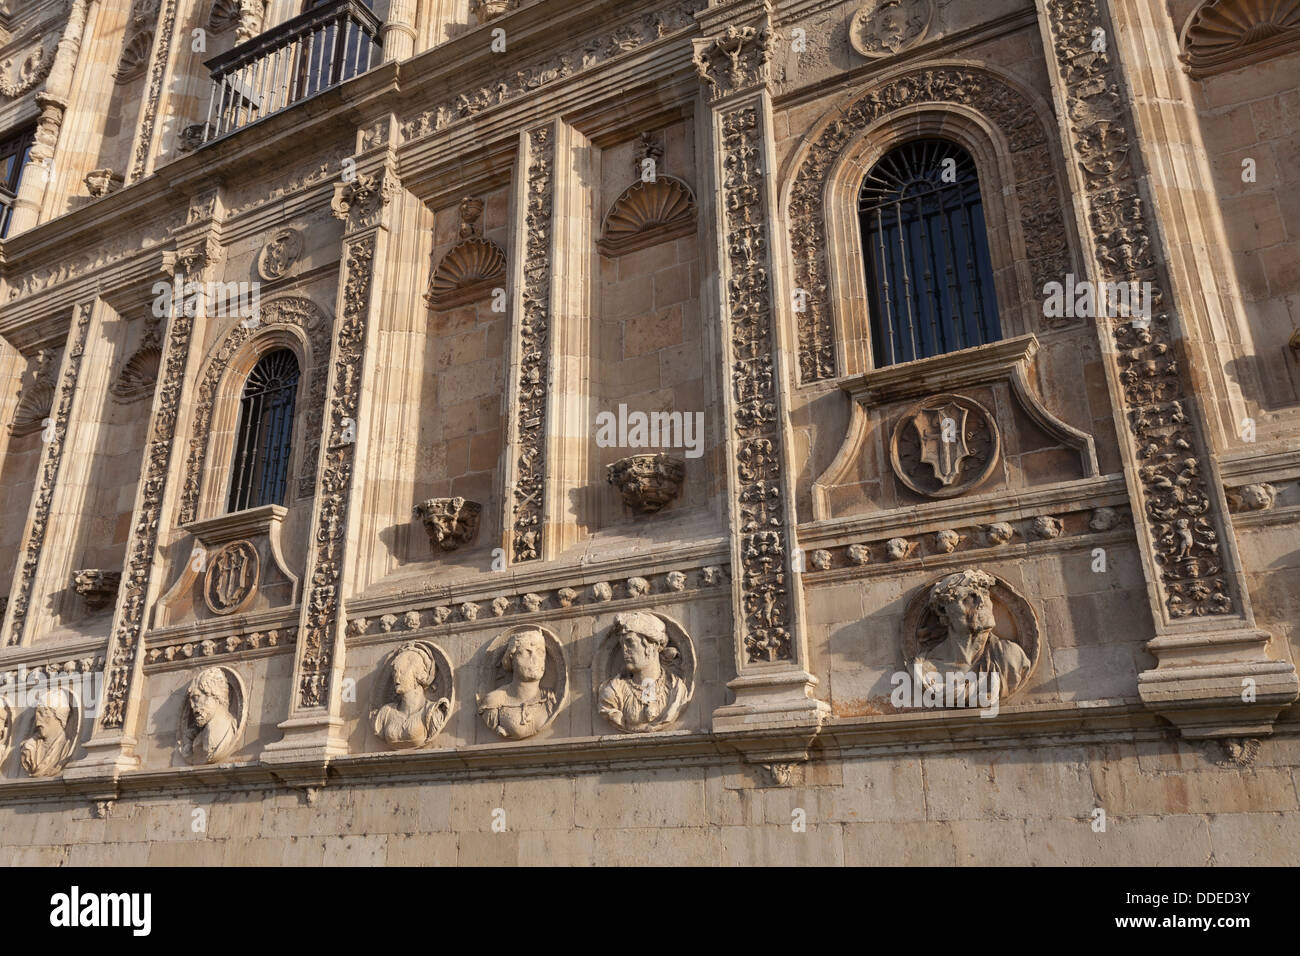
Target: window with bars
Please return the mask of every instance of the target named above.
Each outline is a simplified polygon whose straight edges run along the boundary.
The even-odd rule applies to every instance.
[[[936,138],[907,142],[884,155],[867,174],[858,197],[871,319],[872,348],[876,368],[996,341],[1002,337],[977,170],[969,153],[955,143]]]
[[[0,239],[7,236],[13,209],[24,169],[29,158],[34,139],[35,128],[31,127],[20,132],[0,139]]]
[[[234,512],[269,504],[283,504],[288,480],[288,468],[292,442],[293,417],[300,372],[296,356],[289,349],[280,349],[268,353],[259,360],[247,379],[242,394],[234,454],[234,468],[227,511]]]

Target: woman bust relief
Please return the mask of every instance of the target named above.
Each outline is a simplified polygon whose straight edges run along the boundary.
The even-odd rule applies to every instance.
[[[394,749],[424,747],[435,738],[447,721],[451,705],[447,696],[431,700],[427,690],[434,685],[439,673],[432,647],[422,642],[411,642],[401,646],[394,654],[389,665],[391,694],[390,700],[372,712],[373,729],[377,736]]]

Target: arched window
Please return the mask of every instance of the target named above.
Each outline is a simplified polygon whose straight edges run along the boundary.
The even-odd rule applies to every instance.
[[[866,264],[874,364],[880,367],[975,346],[1002,338],[977,171],[971,155],[955,143],[935,138],[907,142],[884,155],[869,171],[859,194],[859,213]]]
[[[234,468],[227,511],[233,512],[269,504],[283,504],[286,489],[296,394],[300,373],[297,357],[289,349],[278,349],[264,355],[257,363],[244,385],[234,451]]]

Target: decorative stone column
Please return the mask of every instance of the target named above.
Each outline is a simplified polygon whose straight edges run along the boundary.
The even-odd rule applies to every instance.
[[[143,637],[151,607],[159,591],[157,547],[173,474],[178,470],[173,451],[177,444],[178,422],[183,418],[187,384],[193,381],[201,357],[191,345],[197,316],[187,315],[177,302],[168,318],[150,418],[150,424],[127,544],[119,601],[114,613],[106,655],[100,706],[84,757],[69,765],[63,775],[69,779],[102,776],[136,768],[140,762],[135,750],[142,715],[138,713],[143,687]],[[216,208],[201,210],[191,206],[191,224],[177,241],[181,249],[172,262],[177,282],[206,282],[224,254],[208,217]]]
[[[5,646],[22,645],[29,642],[29,612],[48,533],[61,467],[65,459],[69,427],[80,393],[78,385],[94,304],[86,301],[76,307],[57,379],[58,384],[50,411],[42,430],[42,449],[35,490],[30,503],[9,603],[2,617]]]
[[[390,0],[387,18],[382,30],[381,40],[384,62],[404,60],[413,55],[416,36],[415,23],[415,0]]]
[[[1098,329],[1156,635],[1147,645],[1159,663],[1139,676],[1139,694],[1151,709],[1173,722],[1190,738],[1268,734],[1279,710],[1298,697],[1297,673],[1289,661],[1270,658],[1270,635],[1255,624],[1203,404],[1193,384],[1200,350],[1191,324],[1181,318],[1168,271],[1167,247],[1151,201],[1152,185],[1127,103],[1131,99],[1109,0],[1038,0],[1039,19],[1052,70],[1053,89],[1071,167],[1072,184],[1091,281],[1151,283],[1150,319],[1099,318]]]
[[[714,712],[713,727],[718,732],[781,728],[794,732],[783,743],[773,739],[770,749],[745,747],[749,759],[783,763],[801,758],[829,708],[812,696],[817,680],[807,670],[801,584],[795,561],[797,546],[788,398],[792,370],[780,345],[781,314],[788,302],[771,244],[777,220],[771,96],[768,86],[768,63],[775,41],[770,3],[762,2],[705,11],[697,16],[708,39],[696,40],[694,61],[704,84],[716,201],[712,208],[719,260],[718,306],[726,372],[725,406],[736,678],[727,684],[737,699]]]
[[[287,719],[279,725],[285,737],[266,747],[261,758],[265,763],[320,762],[319,774],[327,757],[347,751],[341,735],[340,684],[344,658],[343,635],[346,572],[362,522],[358,506],[364,477],[357,464],[368,459],[369,429],[361,426],[361,405],[372,336],[371,321],[382,292],[374,277],[383,275],[389,224],[388,205],[400,189],[390,153],[381,153],[350,181],[336,183],[333,212],[345,225],[329,374],[314,510],[309,539],[294,669]]]
[[[51,180],[58,139],[71,91],[73,72],[83,38],[88,12],[95,0],[73,0],[44,89],[34,97],[41,110],[38,120],[34,143],[24,168],[15,202],[8,235],[13,236],[36,225],[39,219],[47,188]]]

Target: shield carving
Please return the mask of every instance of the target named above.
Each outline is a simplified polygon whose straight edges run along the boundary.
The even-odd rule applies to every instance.
[[[209,609],[215,614],[228,614],[239,610],[249,602],[256,592],[259,577],[260,561],[256,548],[248,541],[237,541],[225,546],[211,559],[206,576],[204,594]]]
[[[912,421],[920,440],[920,461],[931,466],[935,476],[945,487],[952,485],[960,475],[962,463],[971,453],[965,438],[968,409],[954,403],[948,403],[936,408],[923,408],[913,416]]]

